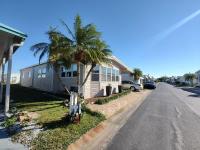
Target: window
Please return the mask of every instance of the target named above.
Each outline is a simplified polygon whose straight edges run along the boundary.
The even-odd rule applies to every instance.
[[[119,81],[119,70],[116,70],[116,81]]]
[[[94,68],[93,69],[91,79],[93,81],[99,81],[99,66],[98,65]]]
[[[107,68],[106,67],[102,67],[101,70],[101,81],[106,81],[106,74],[107,74],[106,70]]]
[[[122,81],[122,84],[129,84],[129,81]]]
[[[116,70],[114,69],[112,69],[112,81],[115,81],[115,74]]]
[[[46,68],[47,67],[38,69],[38,78],[46,78],[46,72],[47,72]]]
[[[47,72],[46,68],[43,68],[41,72],[41,77],[44,78],[46,77],[46,72]]]
[[[65,67],[61,67],[61,77],[65,77],[65,73],[66,71]]]
[[[39,69],[38,72],[38,78],[39,78],[43,77],[41,75],[41,69]]]
[[[61,69],[61,77],[77,77],[77,66],[78,65],[74,64],[68,69],[66,67],[62,66]]]
[[[29,70],[28,74],[28,77],[31,78],[31,72]]]
[[[74,64],[72,66],[72,71],[73,77],[77,77],[77,66],[78,65]]]
[[[107,81],[111,81],[111,68],[107,68]]]
[[[23,71],[22,73],[22,78],[26,77],[25,76],[25,73]]]

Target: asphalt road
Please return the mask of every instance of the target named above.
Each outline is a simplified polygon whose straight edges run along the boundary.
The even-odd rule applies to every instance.
[[[200,150],[200,117],[197,112],[200,110],[200,96],[192,97],[193,93],[180,89],[175,88],[170,85],[164,83],[160,83],[157,87],[157,89],[151,93],[136,111],[129,119],[126,124],[122,127],[110,143],[107,148],[109,150]]]

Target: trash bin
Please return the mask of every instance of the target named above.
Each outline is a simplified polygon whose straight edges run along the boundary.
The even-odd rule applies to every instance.
[[[122,86],[120,85],[118,85],[118,92],[121,93],[122,93]]]
[[[112,87],[109,85],[110,86],[106,86],[106,95],[109,96],[112,94]]]

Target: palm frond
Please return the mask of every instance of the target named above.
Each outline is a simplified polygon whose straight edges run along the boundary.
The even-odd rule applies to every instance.
[[[68,32],[71,36],[73,39],[74,40],[76,40],[75,36],[66,23],[62,20],[60,20],[63,26],[65,26]]]
[[[47,43],[39,43],[34,45],[29,49],[34,52],[34,56],[39,55],[37,54],[41,55],[39,57],[39,64],[41,60],[45,55],[46,54],[48,54],[49,46],[49,44]]]

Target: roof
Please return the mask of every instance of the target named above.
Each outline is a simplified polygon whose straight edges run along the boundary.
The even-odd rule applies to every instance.
[[[21,69],[19,70],[23,70],[31,68],[38,66],[39,66],[49,63],[47,62],[42,62],[44,63],[40,63],[29,66]]]
[[[131,72],[129,73],[133,73],[132,69],[131,69],[127,66],[119,59],[115,56],[113,55],[112,54],[111,59],[118,63],[126,69],[126,71]]]
[[[119,64],[121,65],[119,66],[121,66],[127,71],[131,73],[132,73],[132,70],[128,67],[120,60],[116,57],[115,56],[111,56],[110,59],[111,59]],[[22,70],[34,67],[42,65],[47,64],[47,62],[42,62],[44,63],[32,65],[25,68],[21,69]]]
[[[199,70],[194,73],[196,74],[200,74],[200,70]]]
[[[0,30],[11,34],[22,38],[24,39],[28,36],[27,35],[20,31],[10,27],[1,23],[0,24]]]

